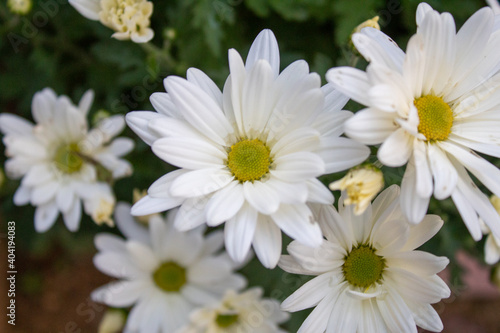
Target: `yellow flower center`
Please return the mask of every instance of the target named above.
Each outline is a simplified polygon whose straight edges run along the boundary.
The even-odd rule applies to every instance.
[[[428,141],[439,141],[446,140],[450,134],[453,123],[453,112],[449,105],[440,97],[431,95],[427,95],[414,100],[414,104],[417,108],[419,119],[418,131],[424,135]]]
[[[65,173],[70,174],[80,171],[84,161],[83,160],[80,154],[80,150],[77,143],[73,143],[68,145],[64,145],[58,148],[54,156],[54,161],[57,168],[61,171]]]
[[[238,314],[218,314],[215,321],[216,321],[217,325],[222,328],[227,328],[238,322],[239,319]]]
[[[381,280],[385,265],[385,260],[383,257],[376,255],[374,250],[368,245],[360,245],[352,250],[346,257],[343,267],[342,266],[345,279],[352,285],[357,287],[368,288],[375,283]]]
[[[252,181],[261,179],[264,175],[268,173],[271,162],[270,154],[270,150],[263,142],[258,139],[251,140],[243,140],[231,146],[228,156],[227,164],[235,178],[241,182]]]
[[[153,279],[157,286],[161,289],[167,292],[178,292],[186,282],[186,269],[174,262],[165,262],[159,266],[153,274]]]

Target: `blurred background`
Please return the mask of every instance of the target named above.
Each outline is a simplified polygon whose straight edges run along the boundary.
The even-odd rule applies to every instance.
[[[234,48],[245,56],[255,36],[264,28],[273,29],[280,47],[282,68],[298,59],[305,59],[313,70],[323,77],[328,69],[335,66],[353,64],[356,56],[349,43],[349,38],[355,26],[378,15],[381,29],[405,49],[407,40],[415,31],[415,11],[419,2],[411,0],[179,0],[155,1],[151,26],[155,33],[154,40],[144,45],[110,39],[112,31],[98,22],[86,19],[64,0],[43,0],[34,2],[31,10],[23,16],[11,12],[3,0],[0,4],[0,112],[13,113],[31,120],[31,101],[34,93],[50,86],[60,95],[66,93],[76,104],[86,89],[93,89],[97,94],[88,119],[91,124],[107,116],[137,110],[153,110],[148,98],[153,92],[164,91],[162,80],[169,75],[184,76],[188,67],[196,67],[208,74],[221,88],[228,74],[227,49]],[[106,307],[89,301],[89,292],[111,279],[94,269],[92,258],[96,251],[93,244],[94,235],[102,231],[118,233],[115,229],[94,224],[88,216],[83,216],[80,229],[77,233],[68,232],[60,219],[46,234],[36,234],[33,225],[34,208],[30,206],[15,207],[11,199],[20,181],[7,179],[3,171],[5,156],[0,153],[0,292],[1,308],[6,309],[8,284],[3,276],[7,271],[7,221],[16,221],[16,326],[7,325],[4,314],[0,324],[0,332],[95,332]],[[446,225],[433,240],[424,246],[426,251],[449,257],[452,261],[445,275],[453,292],[452,297],[436,305],[445,323],[445,332],[500,332],[500,299],[495,274],[483,263],[483,242],[475,243],[466,230],[451,201],[431,202],[430,213],[441,215]],[[155,180],[173,168],[154,156],[146,145],[127,128],[123,135],[136,139],[136,149],[126,157],[134,166],[134,176],[117,181],[114,188],[118,200],[131,202],[133,189],[145,189]],[[267,296],[283,300],[308,279],[279,270],[266,271],[254,260],[242,269],[251,284],[264,286]],[[477,10],[486,5],[483,1],[428,1],[436,10],[452,12],[458,27]],[[292,319],[283,327],[294,333],[310,311],[303,311],[292,315]],[[400,182],[403,169],[384,168],[386,185]],[[322,177],[325,185],[344,175],[338,174]],[[360,106],[350,102],[346,109],[357,111]],[[364,69],[367,63],[360,59],[355,66]],[[284,248],[290,240],[285,237]]]

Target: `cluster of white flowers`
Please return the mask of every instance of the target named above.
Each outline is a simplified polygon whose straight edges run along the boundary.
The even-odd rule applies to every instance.
[[[224,242],[222,231],[215,231],[204,237],[205,228],[201,226],[187,232],[177,231],[174,227],[175,216],[180,212],[176,209],[169,212],[164,220],[158,213],[149,218],[148,228],[136,222],[130,214],[130,205],[119,203],[116,210],[115,217],[119,229],[129,239],[125,240],[113,234],[101,233],[96,236],[95,244],[100,252],[94,258],[95,266],[104,273],[119,279],[94,291],[92,295],[92,299],[114,307],[133,307],[128,316],[125,329],[131,332],[149,333],[154,332],[239,332],[238,327],[242,327],[248,332],[278,332],[276,324],[287,320],[287,315],[280,310],[277,301],[261,300],[262,292],[257,289],[251,289],[239,295],[236,293],[248,283],[244,277],[234,272],[236,265],[225,253],[220,251]],[[194,326],[188,326],[191,314]],[[195,318],[204,318],[200,322]],[[209,331],[204,329],[210,327]]]
[[[105,117],[89,132],[86,119],[94,94],[89,90],[77,105],[47,88],[34,96],[32,110],[36,125],[9,113],[0,114],[0,126],[8,158],[5,168],[8,177],[22,179],[13,203],[36,205],[35,229],[41,233],[51,227],[61,212],[68,230],[78,230],[82,207],[99,224],[113,225],[112,213],[126,239],[106,232],[97,235],[94,242],[99,251],[93,262],[101,272],[118,279],[92,292],[92,299],[129,312],[109,312],[102,324],[102,331],[120,329],[123,324],[126,332],[157,333],[280,333],[289,313],[315,307],[298,331],[305,333],[417,332],[417,326],[438,333],[444,326],[432,305],[450,296],[450,289],[438,275],[450,261],[416,249],[436,235],[444,223],[439,216],[427,214],[431,197],[441,200],[451,197],[474,241],[489,233],[485,246],[486,262],[493,265],[500,259],[500,169],[477,153],[500,158],[500,98],[500,37],[498,19],[490,7],[477,11],[457,33],[453,17],[421,3],[416,12],[417,29],[404,52],[378,28],[377,17],[360,26],[352,36],[352,43],[369,64],[366,71],[349,67],[331,68],[326,75],[328,83],[322,87],[320,75],[310,72],[307,62],[298,59],[280,72],[280,55],[276,38],[270,30],[263,30],[253,42],[245,61],[235,49],[229,50],[229,74],[222,90],[203,71],[190,67],[186,79],[171,75],[164,80],[166,92],[153,93],[150,100],[156,111],[136,111],[126,114],[126,123],[152,150],[157,157],[178,168],[160,177],[133,206],[115,201],[110,181],[132,174],[131,164],[120,158],[133,149],[133,140],[124,137],[111,141],[126,125],[123,116]],[[117,31],[112,37],[147,43],[154,35],[149,27],[153,4],[145,0],[69,0],[80,13]],[[254,254],[265,268],[279,267],[289,273],[315,276],[282,302],[264,297],[260,287],[244,290],[248,281],[237,272]],[[400,186],[393,185],[384,190],[383,172],[368,161],[371,149],[365,145],[377,146],[377,166],[406,167]],[[333,207],[334,196],[317,177],[350,170],[345,177],[332,182],[329,189],[342,191],[337,210]],[[350,98],[367,107],[355,113],[342,110]],[[289,255],[282,255],[282,231],[293,239],[287,248]],[[474,183],[471,174],[495,195],[491,200]],[[223,225],[223,231],[207,229]]]
[[[153,12],[153,3],[146,0],[69,0],[69,3],[81,14],[88,19],[97,21],[98,20],[104,25],[114,30],[116,32],[111,36],[120,40],[131,40],[136,43],[144,43],[149,41],[153,38],[154,33],[150,27],[150,18]]]
[[[93,91],[87,91],[76,107],[67,96],[57,96],[53,90],[47,88],[35,94],[32,104],[32,112],[36,125],[15,115],[6,113],[0,114],[0,130],[4,135],[3,142],[6,147],[5,153],[9,158],[5,164],[5,170],[8,176],[15,179],[22,178],[21,184],[14,196],[14,204],[19,205],[31,204],[37,207],[34,221],[37,232],[44,232],[54,224],[60,212],[68,229],[75,232],[79,227],[82,209],[98,224],[105,223],[112,225],[111,217],[115,203],[115,198],[110,185],[112,180],[131,175],[132,171],[130,163],[120,158],[133,149],[134,141],[123,137],[111,140],[124,129],[125,123],[123,116],[115,116],[105,119],[98,123],[94,129],[88,130],[86,117],[93,100]]]

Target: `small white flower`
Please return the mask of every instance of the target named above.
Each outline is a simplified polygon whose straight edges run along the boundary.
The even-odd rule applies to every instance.
[[[356,101],[367,106],[346,122],[345,131],[348,136],[366,144],[381,144],[378,150],[378,160],[389,167],[407,166],[401,185],[401,205],[410,222],[418,223],[426,213],[431,195],[440,201],[451,196],[469,231],[476,241],[482,237],[478,216],[482,218],[496,236],[500,238],[500,218],[484,193],[479,190],[467,172],[472,174],[492,192],[500,196],[500,170],[477,153],[500,157],[500,121],[498,110],[500,101],[497,97],[500,90],[500,74],[496,74],[500,68],[500,36],[495,25],[495,16],[488,6],[479,10],[457,32],[453,18],[449,13],[440,14],[425,3],[421,3],[417,10],[417,33],[409,39],[406,54],[387,36],[378,30],[367,28],[352,37],[358,51],[370,62],[366,72],[352,68],[342,67],[328,70],[327,80]]]
[[[125,240],[117,236],[105,233],[98,234],[94,240],[99,252],[94,258],[94,264],[102,272],[119,279],[92,292],[92,300],[114,307],[133,307],[128,317],[125,330],[142,333],[150,333],[155,332],[172,333],[189,322],[189,315],[194,308],[219,301],[226,289],[240,290],[247,283],[242,276],[234,273],[235,266],[228,256],[219,252],[223,244],[223,234],[217,231],[203,237],[203,228],[198,228],[188,232],[179,232],[173,228],[173,220],[177,211],[170,211],[165,220],[159,215],[152,216],[149,222],[149,230],[135,221],[130,214],[130,204],[118,203],[115,218],[118,228],[129,238]]]
[[[399,186],[393,185],[381,193],[361,216],[354,215],[352,206],[344,207],[341,198],[338,212],[331,206],[319,204],[316,211],[326,239],[319,248],[310,248],[294,241],[288,247],[289,255],[282,256],[279,265],[286,272],[316,276],[297,290],[282,303],[282,308],[287,311],[298,311],[308,308],[315,307],[298,331],[300,333],[340,332],[347,333],[396,332],[417,333],[416,325],[433,332],[439,332],[444,328],[437,313],[431,305],[450,296],[450,289],[437,275],[450,261],[444,257],[437,257],[429,253],[415,250],[437,233],[443,223],[437,215],[427,215],[419,225],[410,225],[401,211],[399,200]]]
[[[130,138],[118,138],[110,142],[126,126],[122,116],[116,116],[103,120],[93,129],[88,132],[86,117],[93,99],[93,91],[87,91],[77,107],[65,96],[58,97],[51,89],[46,88],[33,96],[32,111],[36,125],[20,117],[6,113],[0,114],[0,131],[5,135],[3,139],[8,159],[5,164],[5,169],[8,176],[15,179],[22,178],[21,184],[14,196],[14,204],[19,205],[31,204],[37,207],[35,214],[35,229],[39,232],[44,232],[52,226],[61,211],[67,228],[71,231],[76,231],[79,227],[83,202],[85,212],[98,223],[104,222],[113,223],[109,218],[114,206],[115,200],[109,181],[130,175],[132,171],[130,163],[120,158],[133,149],[134,143]]]
[[[279,303],[275,300],[262,298],[263,291],[261,288],[255,287],[239,294],[232,290],[228,290],[220,301],[193,312],[190,317],[190,324],[178,332],[181,333],[237,333],[241,332],[250,333],[286,333],[277,326],[284,322],[289,318],[288,314],[280,310]]]
[[[341,179],[331,183],[328,187],[332,190],[337,190],[346,191],[347,198],[343,201],[345,205],[355,204],[354,213],[357,215],[361,215],[370,204],[372,199],[383,189],[384,183],[383,173],[376,167],[370,164],[366,164],[350,169],[348,173]]]
[[[69,0],[69,3],[82,15],[91,20],[98,20],[104,25],[116,31],[111,37],[121,40],[126,40],[130,39],[136,43],[144,43],[149,41],[153,38],[154,33],[150,27],[150,20],[153,10],[153,3],[146,0]]]
[[[320,76],[310,72],[306,61],[296,61],[279,74],[279,50],[274,34],[269,30],[263,30],[251,46],[245,65],[239,54],[233,48],[229,52],[230,75],[222,92],[208,76],[193,67],[187,71],[187,79],[170,76],[165,79],[166,93],[154,93],[150,99],[157,112],[130,112],[126,117],[128,125],[146,142],[152,145],[153,152],[163,160],[180,168],[160,178],[149,188],[147,196],[133,206],[132,214],[144,215],[181,206],[174,225],[180,230],[188,230],[206,222],[210,227],[225,223],[225,240],[227,251],[237,261],[243,261],[252,244],[258,258],[268,268],[275,267],[281,252],[281,230],[293,238],[311,246],[320,245],[322,237],[320,228],[313,220],[307,202],[333,203],[333,197],[329,190],[315,178],[321,175],[345,170],[364,161],[369,154],[369,148],[352,140],[341,137],[343,122],[353,114],[340,110],[348,100],[329,85],[322,88]]]

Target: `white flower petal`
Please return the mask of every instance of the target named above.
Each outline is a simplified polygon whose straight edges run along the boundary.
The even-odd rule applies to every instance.
[[[69,209],[68,211],[63,213],[64,222],[69,231],[74,232],[78,230],[80,224],[82,207],[80,200],[75,200],[73,204]]]
[[[256,210],[251,207],[247,204],[244,204],[237,214],[226,222],[224,229],[225,239],[225,246],[232,259],[239,263],[243,261],[246,257],[250,248],[256,230],[258,214]]]
[[[175,178],[170,187],[170,194],[175,197],[196,197],[208,194],[223,188],[233,180],[234,176],[233,177],[227,169],[214,168],[212,169],[201,169],[184,173]]]
[[[406,216],[410,222],[416,224],[420,222],[424,217],[427,211],[428,205],[431,197],[420,197],[417,193],[416,186],[416,177],[415,162],[411,159],[406,168],[405,174],[404,174],[401,186],[401,207]]]
[[[5,135],[25,135],[30,136],[33,132],[33,124],[25,119],[12,114],[2,113],[0,116],[0,131]]]
[[[99,20],[99,12],[101,12],[101,8],[99,0],[69,0],[69,3],[82,15],[88,19],[96,21]]]
[[[321,332],[325,332],[328,323],[328,319],[331,314],[333,308],[339,295],[339,287],[336,287],[326,293],[325,298],[319,302],[319,303],[303,323],[297,332],[298,333]]]
[[[22,185],[20,185],[18,189],[16,191],[13,198],[13,201],[15,205],[19,206],[27,204],[30,202],[31,194],[31,189]]]
[[[307,282],[281,303],[282,309],[289,312],[294,312],[303,310],[317,305],[321,300],[325,298],[325,290],[329,289],[334,285],[338,283],[339,278],[338,271],[334,272],[329,272],[322,274]]]
[[[271,156],[275,158],[289,154],[302,151],[312,151],[319,146],[320,133],[313,129],[305,127],[307,128],[299,128],[291,131],[286,134],[277,141],[273,146],[270,152]]]
[[[346,293],[341,293],[336,301],[331,314],[328,320],[327,331],[328,333],[339,332],[352,333],[356,333],[358,324],[358,320],[357,316],[361,311],[361,303]]]
[[[271,30],[267,29],[263,29],[255,39],[250,48],[249,53],[246,60],[245,66],[248,71],[260,60],[266,60],[270,65],[274,75],[274,77],[277,77],[279,72],[280,66],[280,60],[278,44],[276,38]]]
[[[264,215],[268,215],[276,212],[280,206],[280,199],[277,192],[271,187],[267,186],[267,184],[259,181],[252,182],[247,182],[243,183],[243,193],[246,200],[253,208]]]
[[[377,29],[369,27],[366,28],[362,29],[360,33],[357,33],[352,36],[352,41],[356,48],[368,62],[382,64],[394,70],[401,70],[405,54],[392,39],[381,31]]]
[[[371,87],[366,73],[358,69],[347,67],[337,67],[329,70],[326,74],[326,79],[337,89],[359,103],[365,105],[369,105],[370,101],[367,93]]]
[[[127,307],[133,305],[143,294],[145,287],[145,283],[139,280],[137,281],[122,281],[112,282],[95,290],[91,294],[92,301],[104,303],[113,307]]]
[[[315,221],[313,219],[312,213],[306,205],[293,205],[281,204],[279,210],[271,216],[280,229],[292,238],[295,239],[305,245],[315,247],[320,246],[323,240],[322,233],[319,224]]]
[[[46,204],[38,206],[35,211],[34,224],[35,222],[35,230],[40,233],[47,231],[55,222],[58,216],[59,212],[56,204],[54,201]]]
[[[207,203],[206,207],[207,225],[218,225],[233,217],[240,209],[244,203],[243,186],[237,181],[232,181],[231,183],[215,193]]]
[[[409,237],[405,245],[401,250],[404,251],[410,251],[415,249],[419,247],[425,243],[435,235],[440,230],[444,223],[442,219],[437,215],[426,215],[421,222],[416,225],[411,226]]]
[[[316,179],[311,180],[307,181],[307,192],[308,194],[307,201],[312,203],[316,203],[330,205],[334,203],[334,198],[332,192],[322,183]]]
[[[385,257],[388,267],[396,267],[411,272],[420,276],[429,276],[440,272],[449,264],[449,259],[445,257],[438,257],[427,252],[419,251],[411,251],[407,252],[399,252],[387,255]]]
[[[262,60],[258,60],[249,72],[243,86],[242,97],[242,116],[245,133],[251,136],[259,134],[266,125],[273,110],[275,96],[273,82],[273,74],[268,62]]]
[[[159,157],[169,163],[178,167],[188,169],[217,168],[217,167],[222,168],[225,166],[223,161],[227,158],[227,154],[221,148],[217,147],[210,143],[199,139],[184,137],[180,138],[163,138],[155,141],[152,147],[154,153]]]
[[[202,89],[206,93],[222,108],[223,103],[222,102],[222,93],[215,83],[205,73],[198,69],[194,68],[189,68],[187,71],[186,77],[188,81],[196,85]]]
[[[325,163],[325,173],[328,174],[343,171],[362,163],[370,154],[370,149],[364,145],[350,139],[341,137],[330,137],[326,138],[321,138],[320,145],[316,152],[323,160]]]
[[[454,189],[457,183],[458,176],[456,171],[444,152],[435,145],[431,144],[427,146],[428,159],[434,181],[434,195],[437,200],[442,200],[450,196]]]
[[[205,92],[197,86],[182,78],[170,76],[165,79],[165,86],[173,101],[180,110],[185,119],[194,127],[198,129],[215,142],[219,144],[225,144],[224,139],[232,133],[233,129],[225,117],[219,105]]]
[[[347,136],[359,142],[366,144],[378,144],[384,142],[398,127],[394,120],[395,116],[394,114],[373,109],[368,108],[356,112],[351,118],[347,119],[344,126],[344,130]]]
[[[184,201],[180,207],[175,217],[174,225],[177,230],[181,231],[185,231],[190,230],[199,226],[206,222],[206,216],[205,212],[207,203],[210,197],[206,196],[201,196],[199,197],[189,198]]]
[[[135,111],[127,114],[126,119],[127,124],[141,139],[149,145],[153,145],[151,144],[161,137],[153,132],[149,131],[148,123],[157,119],[162,119],[164,116],[155,112],[143,111]]]
[[[473,152],[469,150],[465,150],[457,146],[444,141],[438,144],[449,153],[452,155],[473,174],[491,191],[498,196],[500,196],[500,169],[499,169],[489,162]]]
[[[394,332],[417,333],[417,329],[413,318],[410,311],[401,296],[391,288],[388,288],[385,297],[377,300],[377,305],[389,331]]]
[[[257,256],[264,267],[272,270],[277,264],[281,254],[282,240],[281,231],[271,218],[262,215],[258,217],[257,224],[253,241],[253,247]]]
[[[157,198],[147,195],[134,204],[131,210],[131,214],[135,216],[142,216],[165,211],[178,206],[186,199],[182,198]]]
[[[150,247],[142,243],[133,240],[127,242],[126,247],[131,259],[136,266],[141,270],[147,272],[153,272],[160,264],[160,263]]]
[[[389,136],[385,140],[381,146],[378,151],[377,156],[381,162],[385,165],[392,167],[396,167],[401,166],[407,163],[413,151],[413,144],[414,138],[410,135],[403,129],[398,129]]]
[[[182,116],[168,93],[157,92],[150,95],[150,101],[154,108],[160,115],[164,115],[170,118],[182,119]],[[164,117],[158,117],[160,119]]]
[[[145,244],[150,244],[149,234],[146,228],[137,223],[131,214],[131,205],[121,202],[119,202],[116,206],[114,214],[114,218],[117,227],[123,235],[124,235],[129,239],[135,240],[141,242]]]
[[[324,173],[325,169],[323,160],[316,154],[308,152],[298,152],[276,158],[274,162],[276,166],[274,170],[270,170],[271,175],[283,180],[293,182],[304,181],[318,176]]]

